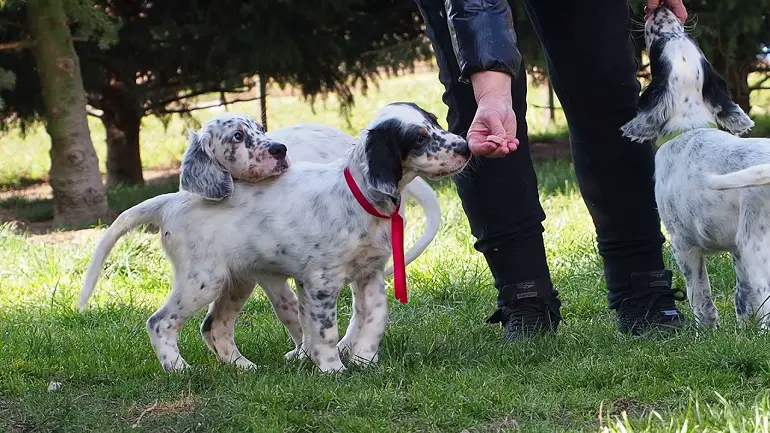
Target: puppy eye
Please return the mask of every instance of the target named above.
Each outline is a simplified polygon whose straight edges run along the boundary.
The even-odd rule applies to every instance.
[[[426,135],[422,135],[422,134],[418,136],[417,140],[417,144],[419,144],[421,145],[426,143],[429,139],[430,138]]]
[[[243,137],[243,133],[239,132],[235,132],[232,137],[231,141],[237,143],[243,141],[244,135]]]

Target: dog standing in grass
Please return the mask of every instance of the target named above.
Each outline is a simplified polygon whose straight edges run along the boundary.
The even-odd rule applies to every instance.
[[[637,116],[622,127],[623,134],[637,141],[656,140],[661,146],[655,157],[655,193],[660,215],[670,235],[674,257],[686,281],[687,295],[692,309],[700,325],[717,326],[718,314],[713,301],[706,265],[706,255],[725,251],[731,253],[736,273],[735,310],[740,324],[755,316],[766,329],[770,323],[770,191],[770,168],[770,140],[761,138],[741,138],[737,136],[746,133],[754,123],[740,107],[731,100],[725,81],[714,69],[674,15],[666,6],[661,6],[645,22],[645,38],[651,62],[652,81],[640,98]]]
[[[175,276],[172,291],[164,304],[147,320],[147,330],[158,359],[165,370],[172,371],[188,367],[178,349],[178,334],[187,318],[205,306],[211,304],[202,328],[204,339],[220,360],[248,368],[254,365],[240,354],[235,344],[233,324],[256,284],[269,277],[281,281],[293,277],[297,285],[301,335],[297,340],[299,353],[308,354],[322,372],[345,370],[339,352],[348,352],[356,363],[377,362],[379,345],[387,323],[387,299],[383,271],[391,252],[391,222],[369,214],[351,191],[351,182],[357,184],[365,200],[382,214],[392,214],[398,207],[402,188],[417,176],[439,178],[460,172],[468,162],[471,153],[465,140],[444,130],[431,115],[412,103],[394,103],[383,107],[366,127],[348,156],[329,164],[295,163],[284,174],[256,183],[234,182],[231,196],[215,202],[185,191],[154,197],[124,212],[105,233],[90,263],[78,307],[84,308],[95,286],[107,254],[122,235],[139,224],[158,224],[165,253],[172,263]],[[338,342],[337,298],[342,287],[350,283],[353,290],[354,316],[343,340]],[[290,293],[280,294],[273,307],[290,303]]]

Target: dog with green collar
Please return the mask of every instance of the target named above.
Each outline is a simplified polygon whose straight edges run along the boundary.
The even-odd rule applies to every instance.
[[[625,136],[649,146],[653,142],[659,147],[655,156],[655,196],[660,216],[669,234],[674,257],[685,281],[689,303],[699,324],[706,326],[717,326],[719,316],[713,300],[706,264],[708,254],[731,252],[736,273],[735,310],[740,326],[757,317],[763,329],[770,326],[770,198],[770,180],[770,140],[763,138],[741,138],[754,124],[747,114],[731,99],[725,81],[715,70],[672,12],[664,4],[645,20],[645,39],[650,59],[652,80],[639,99],[636,117],[621,127]]]

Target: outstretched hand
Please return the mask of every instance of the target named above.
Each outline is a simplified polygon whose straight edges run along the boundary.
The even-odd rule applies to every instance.
[[[517,125],[516,116],[512,108],[511,88],[511,79],[509,75],[501,72],[487,71],[474,74],[471,78],[478,107],[467,134],[467,140],[471,151],[475,156],[496,157],[502,157],[517,149],[519,142],[516,138],[516,131]]]

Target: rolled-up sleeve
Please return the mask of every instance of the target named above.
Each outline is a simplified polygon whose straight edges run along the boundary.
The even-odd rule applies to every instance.
[[[471,74],[481,71],[497,71],[507,73],[515,77],[519,69],[521,58],[514,29],[512,13],[509,5],[506,0],[445,0],[448,25],[451,34],[453,47],[457,58],[461,74],[460,81],[469,83]]]

